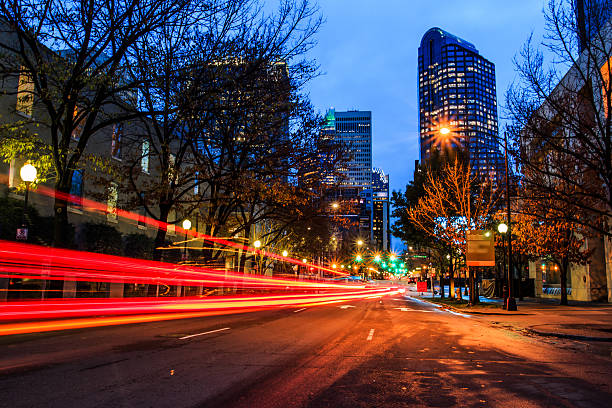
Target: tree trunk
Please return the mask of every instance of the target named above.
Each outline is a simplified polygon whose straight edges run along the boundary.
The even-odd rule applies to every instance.
[[[54,238],[53,243],[54,247],[63,248],[69,247],[74,237],[69,236],[70,232],[68,220],[68,203],[64,198],[64,194],[69,194],[71,184],[66,181],[60,179],[56,184],[55,189],[59,194],[55,196],[54,203]],[[66,178],[71,180],[72,176],[72,172]]]
[[[455,299],[455,295],[454,290],[455,292],[454,272],[453,264],[451,258],[449,265],[449,298],[454,300]]]
[[[567,286],[567,274],[569,265],[568,258],[564,257],[561,262],[560,268],[561,278],[560,276],[561,284],[561,296],[560,305],[568,305]]]
[[[443,299],[445,297],[444,288],[444,278],[443,273],[440,277],[440,297]]]
[[[470,305],[475,305],[479,303],[478,295],[476,285],[475,272],[473,268],[468,267],[469,273],[469,301]]]
[[[162,226],[163,227],[158,227],[154,243],[153,260],[157,261],[161,261],[162,259],[163,250],[159,249],[165,246],[166,235],[167,233],[166,225]],[[167,223],[170,208],[166,205],[160,205],[160,214],[159,221],[163,223]]]

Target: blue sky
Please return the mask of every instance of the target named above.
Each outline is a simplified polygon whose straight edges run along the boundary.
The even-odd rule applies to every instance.
[[[474,44],[481,54],[496,65],[498,110],[501,117],[505,91],[515,78],[513,59],[533,30],[536,36],[541,34],[544,21],[542,11],[546,0],[359,0],[319,0],[319,6],[327,21],[318,34],[318,45],[309,53],[321,66],[322,75],[309,83],[307,89],[315,108],[323,112],[331,106],[340,111],[351,109],[371,110],[373,117],[373,164],[390,174],[390,190],[403,190],[412,177],[414,162],[418,157],[417,53],[422,35],[430,28],[437,26]]]

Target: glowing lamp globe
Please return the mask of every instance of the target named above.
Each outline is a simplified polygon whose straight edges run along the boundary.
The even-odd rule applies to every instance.
[[[192,225],[190,220],[186,219],[185,219],[182,224],[182,226],[184,230],[190,230]]]
[[[502,223],[498,225],[498,231],[503,234],[508,232],[508,225],[504,223]]]
[[[253,244],[254,247],[256,248],[260,248],[261,246],[261,242],[260,240],[256,240]]]
[[[282,253],[283,256],[286,257],[288,256],[288,251],[286,250],[285,249]]]
[[[20,175],[21,179],[25,182],[32,182],[36,180],[37,174],[37,169],[32,164],[26,163],[20,170]]]
[[[448,128],[444,127],[440,129],[440,133],[443,135],[446,135],[450,133],[450,130]]]

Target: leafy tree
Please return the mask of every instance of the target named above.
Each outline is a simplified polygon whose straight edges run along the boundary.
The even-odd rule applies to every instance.
[[[122,251],[122,235],[117,229],[109,225],[102,223],[87,223],[83,224],[81,233],[83,236],[82,242],[86,251],[114,255],[121,255]]]
[[[537,201],[533,200],[523,203],[530,208],[529,213],[518,213],[514,216],[513,231],[513,237],[514,247],[517,251],[534,259],[546,258],[552,261],[560,268],[561,294],[560,304],[567,305],[567,275],[571,264],[587,264],[593,251],[584,245],[591,234],[589,229],[572,222],[574,215],[570,213],[574,207],[565,205],[566,211],[562,214],[555,213],[560,205],[550,205],[550,200],[545,200],[540,197]]]
[[[408,209],[408,218],[411,223],[430,237],[434,237],[451,248],[458,248],[464,255],[467,251],[466,231],[485,229],[490,225],[497,198],[495,193],[488,185],[481,185],[477,177],[472,174],[471,169],[466,162],[456,159],[451,163],[447,163],[443,165],[439,173],[428,172],[424,196],[419,199],[416,205]],[[474,270],[470,269],[470,300],[472,304],[476,302],[474,279]]]
[[[154,240],[143,234],[133,233],[125,236],[123,240],[123,252],[125,256],[133,258],[147,259],[151,259],[152,257],[154,246]]]

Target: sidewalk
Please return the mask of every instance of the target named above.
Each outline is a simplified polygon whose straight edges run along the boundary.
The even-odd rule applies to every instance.
[[[522,301],[517,300],[517,311],[510,312],[503,309],[503,299],[490,299],[480,296],[482,304],[471,307],[463,305],[440,305],[443,307],[501,326],[517,331],[521,331],[543,336],[554,337],[596,342],[612,342],[612,304],[605,304],[585,302],[570,302],[570,306],[560,306],[557,302],[546,299],[532,298],[526,298]],[[440,299],[438,295],[433,300],[430,292],[421,294],[413,290],[407,290],[406,295],[437,303]],[[462,299],[467,300],[466,295]]]

